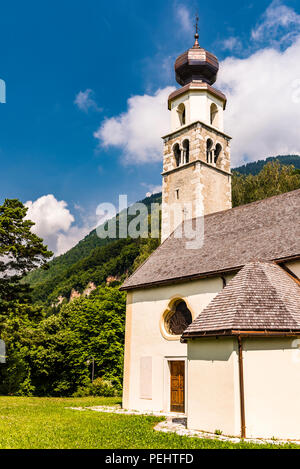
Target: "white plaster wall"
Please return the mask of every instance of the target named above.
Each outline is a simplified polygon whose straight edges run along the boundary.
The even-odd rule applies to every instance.
[[[287,262],[285,265],[292,271],[300,280],[300,261],[298,260],[296,261]]]
[[[125,357],[125,375],[124,383],[127,383],[123,396],[123,404],[126,408],[142,410],[169,411],[168,404],[169,390],[166,386],[169,377],[166,365],[167,357],[184,359],[187,355],[187,344],[181,344],[179,338],[175,340],[168,340],[163,336],[160,326],[162,315],[166,310],[171,299],[176,298],[181,298],[185,299],[195,319],[223,287],[222,278],[210,278],[180,284],[141,290],[131,292],[131,300],[126,309],[131,312],[127,319],[132,322],[126,324],[126,331],[131,331],[126,338]],[[152,357],[152,399],[140,399],[140,362],[142,357]]]
[[[255,338],[243,339],[243,355],[246,432],[247,438],[300,439],[300,336],[293,338]],[[220,338],[218,339],[195,339],[188,342],[188,428],[212,432],[219,430],[228,435],[240,436],[240,407],[238,359],[236,338]]]
[[[239,388],[239,377],[237,351],[237,342],[235,338],[204,338],[192,340],[188,342],[188,428],[190,429],[207,431],[213,433],[217,430],[221,430],[226,435],[240,435],[240,411]]]
[[[207,95],[207,113],[208,111],[207,117],[207,121],[210,126],[210,108],[212,103],[216,104],[218,108],[218,129],[223,132],[224,130],[224,111],[223,102],[219,99],[213,95],[208,92]]]
[[[201,92],[190,91],[189,94],[190,112],[190,116],[191,122],[194,122],[198,120],[205,123],[209,123],[207,120],[207,98],[205,93]]]
[[[247,437],[252,437],[294,439],[300,439],[300,351],[297,347],[300,340],[289,338],[264,338],[252,339],[244,339],[244,372],[246,431]]]
[[[185,103],[186,113],[186,125],[187,125],[193,122],[200,121],[210,126],[210,107],[213,102],[218,106],[218,129],[223,132],[224,130],[224,117],[223,102],[208,91],[204,89],[191,89],[184,94],[174,99],[171,105],[171,131],[174,131],[181,127],[180,121],[178,115],[177,108],[181,103]]]
[[[212,103],[216,104],[218,109],[218,127],[217,127],[220,131],[224,131],[224,119],[223,102],[208,91],[203,91],[191,90],[189,94],[190,108],[190,112],[191,122],[199,120],[207,124],[207,125],[211,125],[210,120],[210,108]]]
[[[179,116],[177,110],[178,106],[182,103],[185,105],[186,117],[186,125],[187,125],[192,122],[190,116],[190,106],[189,97],[188,93],[174,99],[171,106],[171,131],[173,131],[181,127],[182,127],[180,121]]]

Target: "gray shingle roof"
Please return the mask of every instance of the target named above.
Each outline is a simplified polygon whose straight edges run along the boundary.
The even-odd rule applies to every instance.
[[[193,336],[202,335],[206,332],[229,331],[263,331],[300,331],[300,284],[275,263],[255,261],[246,265],[211,302],[192,323],[183,334],[183,339]]]
[[[121,289],[126,290],[181,281],[202,277],[215,273],[238,270],[247,263],[254,259],[277,260],[300,257],[300,190],[294,191],[228,210],[204,216],[204,244],[200,249],[192,250],[186,249],[187,238],[177,239],[172,235],[149,257],[147,261],[126,280]]]

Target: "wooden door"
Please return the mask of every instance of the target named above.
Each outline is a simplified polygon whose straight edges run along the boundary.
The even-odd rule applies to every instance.
[[[170,389],[171,393],[170,394],[170,408],[171,412],[185,413],[185,361],[170,361]]]

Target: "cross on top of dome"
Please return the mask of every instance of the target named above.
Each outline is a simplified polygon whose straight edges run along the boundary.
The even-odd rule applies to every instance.
[[[196,15],[195,34],[195,42],[193,47],[189,49],[178,57],[175,63],[175,67],[176,81],[183,86],[193,81],[201,81],[213,85],[216,81],[219,68],[219,63],[217,57],[203,48],[201,48],[198,41],[199,37],[198,30],[198,25],[199,17]]]
[[[197,14],[196,15],[195,32],[195,42],[193,48],[200,48],[198,40],[199,38],[198,30],[198,26],[199,18]]]

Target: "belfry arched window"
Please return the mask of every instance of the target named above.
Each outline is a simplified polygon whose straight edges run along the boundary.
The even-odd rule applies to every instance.
[[[166,331],[169,335],[173,335],[177,336],[182,334],[191,323],[192,321],[192,315],[186,304],[183,300],[180,299],[174,302],[169,313],[165,319],[165,327]]]
[[[217,164],[217,162],[222,150],[222,148],[221,144],[218,143],[216,146],[214,154],[214,163]]]
[[[185,105],[182,103],[178,106],[177,110],[179,118],[180,125],[183,126],[186,124],[186,112]]]
[[[189,163],[189,140],[184,140],[182,145],[183,149],[183,162],[184,164]]]
[[[207,163],[208,163],[212,164],[214,159],[213,145],[213,141],[210,139],[208,139],[206,145],[206,157]]]
[[[210,109],[210,124],[215,127],[218,127],[218,108],[216,104],[214,103],[212,103]]]
[[[173,148],[174,156],[177,168],[181,163],[181,152],[179,144],[175,144]]]

